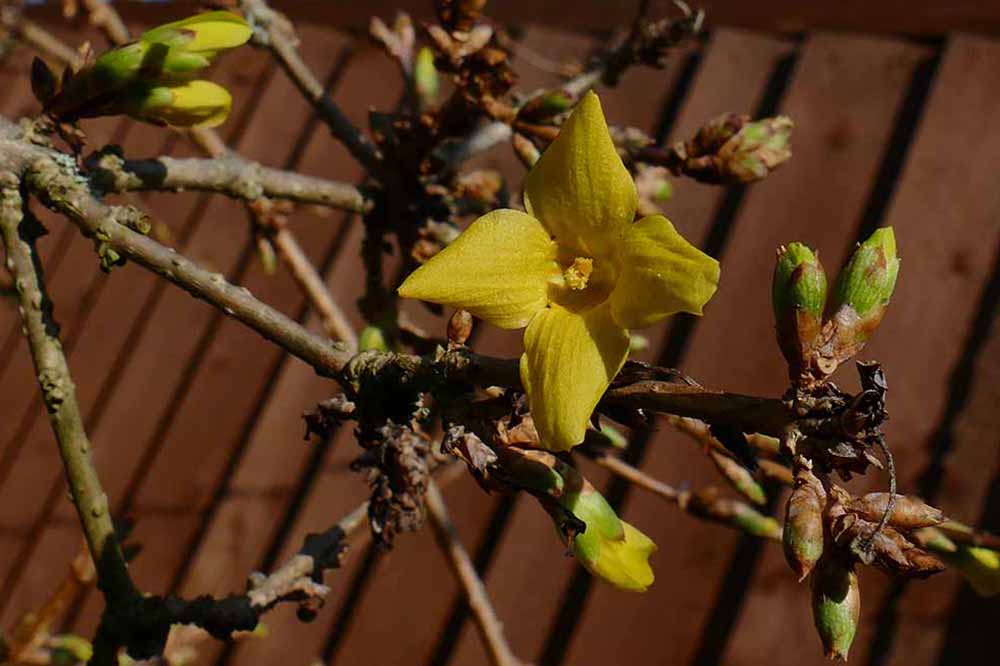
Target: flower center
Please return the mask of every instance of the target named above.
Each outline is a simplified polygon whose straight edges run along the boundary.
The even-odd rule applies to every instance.
[[[586,289],[591,275],[593,271],[593,259],[586,257],[576,257],[570,265],[564,271],[563,276],[566,285],[572,290],[579,291]]]

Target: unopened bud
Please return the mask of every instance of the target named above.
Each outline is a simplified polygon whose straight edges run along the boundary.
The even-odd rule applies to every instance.
[[[389,348],[386,336],[384,331],[381,327],[374,325],[369,325],[362,330],[358,338],[358,348],[359,352],[370,351],[387,352]]]
[[[839,557],[831,554],[820,560],[813,573],[811,583],[813,619],[828,658],[846,661],[855,635],[860,614],[861,599],[858,578],[852,565],[842,562]]]
[[[834,328],[833,353],[840,363],[858,353],[878,328],[891,297],[896,283],[900,262],[897,256],[894,234],[891,226],[876,230],[867,240],[860,244],[839,276],[832,295],[831,310]]]
[[[519,132],[515,132],[512,137],[512,144],[515,154],[525,167],[529,169],[533,167],[540,157],[541,153],[531,140]]]
[[[826,492],[821,482],[810,470],[803,467],[797,470],[795,476],[795,485],[788,499],[783,535],[783,543],[786,559],[800,582],[806,578],[820,559],[824,550],[823,512],[827,499]]]
[[[572,95],[560,89],[544,92],[529,99],[520,109],[518,113],[519,117],[530,122],[544,121],[572,109],[577,101]]]
[[[806,373],[815,349],[819,345],[827,288],[826,274],[816,254],[808,247],[799,243],[793,243],[779,248],[772,283],[772,302],[775,318],[778,343],[788,363],[790,376],[795,381]]]
[[[586,482],[578,492],[567,492],[560,500],[560,504],[586,525],[586,529],[574,537],[572,546],[574,554],[578,560],[587,570],[620,588],[635,591],[644,591],[653,583],[654,575],[647,559],[656,548],[652,540],[629,523],[621,520],[603,496]]]
[[[420,49],[417,54],[414,67],[414,82],[416,91],[424,108],[431,106],[436,102],[440,87],[440,77],[434,63],[434,54],[431,48],[425,46]]]
[[[447,338],[452,344],[459,345],[464,345],[469,338],[472,332],[474,324],[473,316],[466,310],[460,309],[455,311],[448,321],[447,328]]]
[[[225,88],[209,81],[194,80],[174,85],[150,86],[137,86],[122,93],[122,111],[137,119],[156,124],[183,127],[214,127],[224,122],[228,116],[232,102],[231,96]]]
[[[954,552],[938,552],[949,566],[956,569],[965,579],[979,596],[990,597],[1000,594],[1000,552],[986,548],[956,543]]]
[[[941,510],[927,504],[916,498],[904,495],[896,495],[893,511],[887,523],[894,527],[906,530],[910,530],[933,526],[944,521],[944,516]],[[866,520],[877,523],[882,517],[888,505],[890,494],[884,492],[870,493],[858,498],[853,498],[848,505],[848,510],[859,515]]]
[[[767,495],[763,488],[747,468],[728,455],[717,450],[709,450],[709,456],[719,472],[736,491],[755,504],[764,505],[767,500]]]
[[[748,123],[733,137],[726,142],[718,152],[722,175],[728,182],[749,183],[763,179],[792,156],[789,147],[793,122],[787,116],[779,116]]]

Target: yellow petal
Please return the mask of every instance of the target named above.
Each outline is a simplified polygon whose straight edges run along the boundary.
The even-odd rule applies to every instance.
[[[528,396],[531,413],[543,447],[552,450],[567,450],[583,441],[589,418],[609,383],[621,368],[627,356],[629,341],[628,333],[612,320],[609,305],[603,305],[584,312],[576,313],[553,304],[535,316],[526,330],[524,341],[525,350],[520,362],[521,379]]]
[[[637,203],[635,184],[618,155],[611,139],[598,98],[593,92],[588,92],[565,122],[561,131],[526,177],[524,198],[527,209],[551,231],[560,245],[581,250],[591,257],[606,254],[623,227],[633,221]]]
[[[123,106],[127,113],[139,119],[151,122],[182,127],[214,127],[224,122],[229,113],[232,101],[229,92],[223,87],[209,81],[195,80],[174,85],[136,86],[123,96]]]
[[[524,327],[547,303],[548,281],[562,274],[556,260],[556,247],[548,233],[536,219],[522,212],[501,208],[484,215],[471,224],[456,240],[409,276],[399,288],[398,293],[402,296],[466,309],[473,314],[502,328],[513,329]]]
[[[198,14],[175,22],[162,25],[145,32],[140,39],[150,43],[163,43],[169,46],[177,46],[188,52],[212,54],[237,47],[248,41],[252,34],[252,29],[244,19],[234,13],[226,11],[216,11]]]
[[[664,216],[655,215],[644,218],[627,229],[618,245],[619,276],[610,300],[614,319],[621,326],[629,329],[640,328],[651,325],[674,313],[682,311],[700,315],[704,306],[714,293],[718,284],[720,271],[718,262],[693,246],[679,234]]]

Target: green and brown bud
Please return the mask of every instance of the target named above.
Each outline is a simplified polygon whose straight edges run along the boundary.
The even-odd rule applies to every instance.
[[[827,290],[826,275],[816,253],[802,243],[792,243],[779,248],[772,283],[772,303],[776,324],[776,332],[779,346],[787,361],[791,380],[796,381],[805,376],[820,344]]]
[[[783,532],[783,543],[786,559],[800,582],[806,578],[820,559],[824,551],[824,511],[827,501],[827,493],[822,483],[807,466],[799,466],[795,473],[795,484],[787,502],[786,515]]]
[[[829,316],[833,329],[831,339],[832,353],[837,362],[843,362],[858,353],[878,328],[892,295],[897,279],[900,263],[896,250],[895,236],[891,227],[877,229],[866,241],[860,244],[838,277],[831,299]]]
[[[767,500],[767,495],[760,483],[755,479],[750,471],[731,456],[718,450],[712,449],[708,454],[719,473],[725,478],[734,489],[747,499],[757,505],[764,505]]]
[[[718,159],[720,163],[720,173],[727,182],[738,183],[749,183],[764,179],[774,170],[791,157],[790,140],[793,123],[786,115],[764,119],[747,124],[731,139],[726,142],[718,152]]]
[[[725,114],[706,123],[690,141],[677,143],[666,151],[654,147],[643,150],[637,159],[668,167],[675,175],[684,175],[699,181],[714,184],[746,184],[763,179],[792,156],[789,146],[793,123],[789,117],[780,116],[753,121],[746,114]]]
[[[686,512],[694,516],[739,530],[754,536],[777,540],[781,535],[781,525],[771,517],[763,514],[745,502],[723,496],[717,487],[708,486],[694,492],[686,491],[681,493],[678,499],[679,506]]]
[[[572,94],[560,89],[543,92],[529,99],[518,111],[518,117],[529,122],[537,122],[549,120],[572,109],[578,101]]]
[[[814,623],[823,644],[827,658],[846,661],[855,636],[859,620],[861,599],[858,578],[852,564],[843,562],[836,554],[831,553],[821,559],[813,572],[811,580],[812,604]]]
[[[472,315],[467,310],[461,309],[457,309],[449,319],[447,326],[447,338],[449,342],[455,345],[464,345],[471,335],[474,325],[474,320]]]

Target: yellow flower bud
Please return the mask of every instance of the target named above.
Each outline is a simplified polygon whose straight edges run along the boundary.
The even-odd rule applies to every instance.
[[[136,88],[126,96],[124,111],[136,119],[154,123],[183,127],[214,127],[225,121],[230,110],[232,101],[229,92],[223,87],[209,81],[195,80],[179,84]]]
[[[575,556],[587,570],[620,588],[635,591],[644,591],[653,583],[654,575],[647,559],[657,547],[651,539],[627,522],[620,520],[603,496],[586,483],[579,493],[568,493],[560,499],[560,503],[586,524],[586,530],[575,536],[572,546]]]
[[[142,42],[163,44],[173,49],[179,49],[189,53],[204,54],[211,57],[223,51],[241,46],[249,40],[252,34],[252,30],[245,20],[236,14],[225,11],[215,11],[195,15],[181,20],[159,26],[144,33],[140,38]]]

